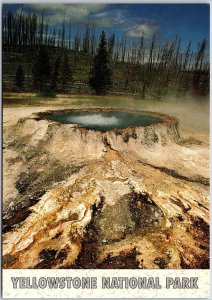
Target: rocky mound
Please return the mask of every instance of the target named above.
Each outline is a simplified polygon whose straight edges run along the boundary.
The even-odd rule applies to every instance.
[[[145,127],[136,127],[112,130],[105,133],[85,129],[75,125],[66,125],[40,119],[42,115],[38,114],[21,120],[4,133],[4,218],[3,263],[5,268],[207,268],[209,263],[209,199],[208,158],[205,145],[194,140],[184,140],[180,138],[177,119],[162,115],[165,122]]]

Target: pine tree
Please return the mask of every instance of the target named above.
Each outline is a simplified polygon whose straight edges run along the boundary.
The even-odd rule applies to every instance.
[[[109,60],[107,48],[106,36],[104,31],[103,30],[100,36],[100,41],[98,46],[97,53],[94,58],[92,70],[91,68],[91,74],[89,82],[89,84],[93,90],[94,90],[97,95],[105,95],[112,84],[111,75],[111,71],[109,67]]]
[[[67,85],[72,81],[73,77],[73,72],[70,66],[69,59],[67,53],[65,52],[62,58],[60,69],[60,80],[62,91],[66,91],[67,89]]]
[[[54,62],[53,70],[52,75],[52,81],[51,86],[52,84],[52,90],[53,88],[56,92],[58,88],[59,78],[59,73],[61,61],[59,56],[57,56]]]
[[[15,78],[15,84],[19,89],[23,88],[25,79],[25,75],[23,69],[21,65],[19,65],[16,71]]]
[[[51,83],[52,79],[51,72],[52,68],[51,67],[49,52],[45,46],[42,46],[39,51],[37,56],[34,61],[32,72],[33,78],[33,84],[36,90],[38,95],[43,96],[53,96],[55,95],[55,91],[52,87]]]

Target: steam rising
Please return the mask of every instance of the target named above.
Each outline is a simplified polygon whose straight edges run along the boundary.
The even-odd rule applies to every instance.
[[[101,114],[95,115],[97,114],[87,114],[89,115],[80,116],[76,116],[70,117],[67,119],[71,122],[83,125],[115,125],[119,124],[119,120],[118,118],[114,116],[108,117],[104,116]]]

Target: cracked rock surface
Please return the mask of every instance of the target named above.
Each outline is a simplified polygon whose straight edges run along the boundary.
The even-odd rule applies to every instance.
[[[4,166],[3,264],[4,268],[153,268],[209,268],[209,175],[208,166],[209,156],[208,145],[180,137],[177,119],[167,117],[164,123],[150,126],[113,130],[105,133],[89,130],[73,125],[65,125],[39,119],[38,116],[33,115],[28,118],[20,119],[18,123],[6,127],[4,134]]]

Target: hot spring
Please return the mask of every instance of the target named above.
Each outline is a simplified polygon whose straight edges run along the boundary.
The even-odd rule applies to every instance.
[[[112,150],[122,153],[131,153],[137,159],[142,158],[145,152],[147,156],[150,149],[155,152],[159,149],[178,142],[180,137],[179,130],[179,121],[175,118],[164,114],[142,111],[107,108],[80,108],[75,109],[51,110],[33,113],[30,117],[19,119],[17,129],[22,136],[27,135],[27,139],[31,141],[33,145],[45,144],[45,149],[48,149],[56,159],[72,163],[82,161],[86,161],[103,157]]]
[[[76,124],[82,127],[93,130],[97,130],[103,132],[105,132],[115,128],[121,129],[134,126],[148,126],[150,125],[164,122],[164,119],[156,115],[148,113],[131,112],[121,111],[116,111],[110,110],[112,111],[62,111],[52,112],[47,114],[43,114],[42,117],[44,119],[58,122],[64,124]]]

